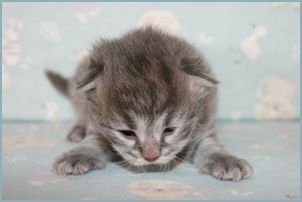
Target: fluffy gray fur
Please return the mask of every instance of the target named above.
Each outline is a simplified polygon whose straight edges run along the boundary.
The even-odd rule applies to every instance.
[[[89,54],[79,65],[77,72],[73,78],[67,79],[55,73],[48,71],[47,75],[52,84],[64,95],[70,99],[77,114],[77,122],[67,136],[68,140],[78,142],[75,148],[58,157],[54,164],[55,171],[59,174],[82,174],[90,170],[103,168],[107,161],[118,155],[129,165],[138,167],[152,165],[160,165],[169,164],[180,158],[188,160],[194,163],[199,171],[212,175],[219,179],[236,181],[250,177],[253,172],[251,165],[246,161],[231,154],[217,141],[215,123],[217,83],[209,67],[202,56],[190,45],[182,39],[150,28],[134,30],[119,38],[112,40],[103,40],[95,44]]]

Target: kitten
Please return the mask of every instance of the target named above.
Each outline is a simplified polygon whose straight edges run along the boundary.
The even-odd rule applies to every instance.
[[[47,75],[52,84],[64,95],[70,99],[77,113],[77,121],[75,125],[67,136],[68,140],[80,143],[71,150],[58,157],[54,164],[54,170],[59,174],[82,174],[90,170],[103,168],[112,156],[119,155],[129,164],[135,166],[159,165],[168,164],[178,158],[180,154],[195,165],[200,172],[210,174],[219,179],[237,181],[250,177],[253,172],[251,165],[246,161],[231,154],[218,142],[216,135],[215,121],[217,84],[209,66],[196,50],[185,41],[175,36],[148,27],[132,31],[118,39],[110,40],[103,40],[95,44],[89,54],[79,65],[77,72],[73,78],[67,79],[55,73],[48,71]]]

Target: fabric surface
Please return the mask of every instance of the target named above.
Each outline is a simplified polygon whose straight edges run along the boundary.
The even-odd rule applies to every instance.
[[[185,38],[204,54],[212,66],[219,81],[219,119],[290,119],[299,117],[300,103],[300,2],[236,3],[210,2],[190,3],[97,3],[12,3],[4,2],[2,6],[3,33],[2,42],[3,62],[2,66],[3,96],[3,118],[7,120],[70,120],[72,116],[71,109],[67,101],[56,92],[45,79],[44,69],[51,69],[59,72],[66,76],[72,75],[78,60],[86,53],[96,39],[118,37],[130,29],[150,24]]]
[[[194,166],[188,163],[181,163],[175,168],[167,172],[153,172],[133,173],[111,162],[104,170],[93,171],[83,176],[57,176],[50,171],[51,165],[55,157],[71,148],[73,144],[65,141],[64,136],[72,124],[62,123],[45,124],[31,123],[3,123],[3,199],[127,199],[297,199],[300,195],[300,141],[299,137],[300,131],[299,123],[295,122],[288,123],[282,122],[274,123],[220,123],[220,139],[230,151],[247,160],[254,166],[255,172],[253,178],[236,183],[234,182],[219,181],[210,176],[199,174]]]

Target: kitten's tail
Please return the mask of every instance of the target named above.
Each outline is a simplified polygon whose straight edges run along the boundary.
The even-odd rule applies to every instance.
[[[68,79],[60,75],[59,74],[49,70],[46,70],[45,74],[52,85],[63,95],[67,97],[69,97],[69,84]]]

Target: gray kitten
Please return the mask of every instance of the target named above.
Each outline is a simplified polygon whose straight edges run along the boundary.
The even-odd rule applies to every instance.
[[[58,157],[54,164],[55,171],[59,174],[82,174],[90,170],[103,168],[108,160],[120,155],[124,161],[132,166],[162,165],[171,163],[180,158],[188,160],[195,164],[199,171],[212,175],[219,179],[237,181],[250,177],[253,172],[251,165],[246,161],[231,154],[218,142],[216,135],[215,121],[217,84],[209,66],[196,50],[184,40],[148,27],[132,31],[118,39],[110,40],[103,40],[95,44],[87,57],[81,62],[74,77],[68,80],[55,73],[48,71],[47,75],[52,84],[64,95],[70,99],[77,113],[77,121],[75,125],[67,136],[69,141],[80,142],[74,148]]]

